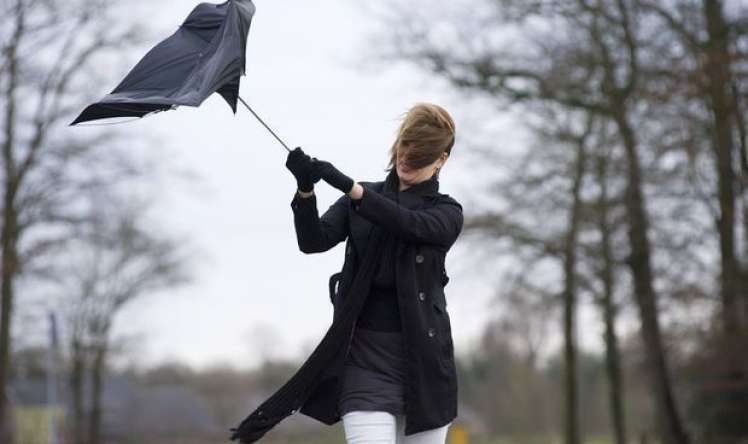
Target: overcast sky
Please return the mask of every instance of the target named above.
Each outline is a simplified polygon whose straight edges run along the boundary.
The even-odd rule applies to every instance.
[[[175,358],[197,367],[223,363],[239,367],[251,367],[263,356],[305,358],[323,336],[333,317],[327,291],[328,277],[342,267],[343,243],[323,254],[305,255],[298,250],[290,205],[296,181],[284,166],[286,151],[242,106],[234,116],[222,98],[214,94],[199,108],[182,108],[125,124],[125,131],[151,135],[162,142],[148,149],[164,151],[175,167],[189,169],[199,176],[193,183],[171,182],[160,188],[156,216],[160,225],[188,238],[197,248],[194,282],[188,286],[151,295],[134,302],[116,319],[116,334],[141,335],[130,354],[145,366]],[[301,145],[309,154],[331,162],[356,180],[381,180],[400,114],[417,101],[435,102],[450,110],[457,124],[458,138],[452,156],[441,174],[440,191],[454,196],[471,213],[475,193],[486,181],[485,173],[470,163],[464,135],[489,121],[502,122],[502,115],[486,116],[485,110],[460,100],[440,83],[407,66],[373,67],[360,63],[367,50],[369,31],[377,25],[355,2],[339,0],[312,2],[304,0],[258,1],[247,47],[247,76],[242,78],[241,95],[291,147]],[[489,266],[480,279],[481,264],[471,260],[470,246],[459,241],[447,257],[447,270],[452,280],[445,289],[457,354],[467,352],[489,315],[487,308],[497,276]],[[174,0],[149,3],[156,12],[141,17],[164,39],[173,33],[197,2],[189,0]],[[322,181],[316,186],[320,215],[341,194]],[[512,124],[504,124],[502,142],[516,140]],[[586,335],[595,343],[598,325]],[[101,89],[104,96],[115,84]]]

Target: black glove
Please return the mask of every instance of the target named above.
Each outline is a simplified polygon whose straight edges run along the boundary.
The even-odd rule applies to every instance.
[[[312,177],[317,178],[321,177],[328,184],[346,194],[351,191],[355,181],[341,172],[329,162],[314,158],[312,161]]]
[[[289,169],[296,179],[298,189],[304,192],[312,191],[314,183],[320,180],[319,176],[313,177],[312,158],[308,155],[304,153],[300,146],[295,148],[295,149],[289,152],[285,165]]]

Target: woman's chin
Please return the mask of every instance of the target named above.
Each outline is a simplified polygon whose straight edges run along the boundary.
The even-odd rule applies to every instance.
[[[405,184],[410,184],[410,183],[412,180],[412,175],[408,174],[398,171],[398,176],[399,180]]]

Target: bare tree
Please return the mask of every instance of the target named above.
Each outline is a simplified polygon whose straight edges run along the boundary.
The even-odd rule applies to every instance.
[[[112,339],[112,327],[117,316],[125,306],[156,291],[191,282],[187,267],[189,263],[184,243],[160,233],[152,226],[146,226],[144,217],[147,207],[143,204],[117,199],[109,193],[104,196],[96,195],[93,207],[95,211],[85,225],[81,226],[76,237],[70,244],[70,252],[62,257],[58,282],[70,297],[63,299],[63,308],[68,320],[72,353],[71,383],[75,409],[73,436],[75,442],[97,444],[101,442],[102,386]],[[91,385],[88,420],[84,420],[82,383],[90,373]],[[88,433],[83,433],[84,424],[88,426]]]
[[[650,383],[662,440],[668,444],[683,444],[689,441],[676,406],[663,343],[659,318],[658,296],[654,286],[650,221],[643,187],[646,179],[641,158],[643,149],[635,121],[639,115],[642,87],[642,60],[651,29],[643,27],[639,9],[629,0],[523,1],[504,0],[500,2],[475,2],[476,10],[490,11],[478,18],[435,24],[427,20],[419,20],[414,7],[396,20],[397,25],[388,29],[393,57],[419,65],[461,89],[508,103],[552,103],[571,112],[587,113],[613,123],[626,166],[626,185],[623,203],[626,210],[628,244],[630,252],[627,261],[633,280],[635,297],[648,364]],[[567,442],[574,442],[573,434],[567,434]]]
[[[740,43],[740,28],[748,16],[748,11],[737,8],[738,2],[715,0],[703,0],[696,2],[658,2],[640,0],[641,7],[655,18],[663,33],[670,37],[671,47],[661,52],[662,68],[653,72],[666,95],[682,97],[679,109],[695,109],[681,117],[691,122],[682,131],[684,140],[693,140],[694,145],[704,145],[705,161],[712,171],[704,187],[717,238],[719,257],[719,285],[720,307],[719,322],[716,326],[720,340],[715,344],[721,358],[703,377],[721,387],[719,415],[700,415],[703,427],[721,435],[733,435],[733,439],[748,435],[748,429],[729,426],[743,422],[742,413],[748,406],[748,368],[743,351],[748,344],[748,284],[745,279],[748,259],[745,248],[741,251],[739,232],[743,226],[743,244],[748,238],[748,215],[744,185],[746,181],[745,131],[740,92],[748,79],[741,70],[748,60],[748,52]],[[742,195],[743,214],[739,210]]]
[[[610,221],[611,208],[615,206],[610,195],[608,183],[608,171],[610,159],[610,142],[607,138],[607,126],[603,125],[598,132],[601,145],[593,157],[594,163],[594,178],[599,188],[599,192],[595,210],[597,217],[597,225],[600,236],[598,265],[594,268],[602,286],[596,301],[601,308],[604,323],[605,361],[609,385],[609,395],[610,415],[615,443],[622,444],[627,443],[626,436],[624,406],[623,400],[624,386],[622,375],[620,354],[616,329],[616,322],[619,306],[614,299],[616,283],[615,271],[618,266],[613,253],[612,238],[615,224]]]
[[[136,42],[136,36],[143,34],[137,29],[117,19],[121,6],[110,0],[74,0],[70,1],[38,0],[5,0],[0,6],[0,90],[2,169],[2,227],[0,237],[2,264],[0,291],[2,314],[0,318],[0,441],[10,442],[11,438],[7,425],[6,390],[11,349],[11,331],[14,309],[16,281],[23,274],[45,274],[43,259],[48,253],[63,246],[67,238],[62,231],[80,221],[79,191],[106,182],[96,169],[86,170],[83,165],[93,166],[102,159],[92,155],[91,149],[107,140],[101,132],[85,140],[60,131],[91,93],[90,83],[99,81],[89,69],[99,56],[107,51],[124,48]],[[112,157],[107,165],[118,167],[120,173],[128,172],[128,164]],[[113,170],[108,168],[105,175],[110,175]]]
[[[564,333],[565,341],[564,345],[566,366],[565,384],[567,404],[565,423],[567,441],[575,444],[581,442],[578,420],[577,416],[579,412],[577,399],[576,344],[577,279],[576,277],[578,236],[580,232],[582,199],[581,192],[586,171],[587,139],[592,129],[588,127],[582,136],[570,135],[577,146],[576,156],[570,193],[572,197],[572,205],[569,211],[568,233],[564,245]]]
[[[579,423],[579,393],[577,359],[576,314],[578,310],[578,260],[579,236],[585,223],[583,219],[585,203],[582,198],[589,146],[593,130],[592,117],[579,124],[577,115],[564,113],[552,106],[542,106],[535,110],[541,123],[534,127],[534,133],[539,139],[535,147],[532,165],[537,172],[528,178],[526,168],[514,168],[515,173],[510,175],[501,188],[503,193],[512,198],[511,210],[500,214],[491,212],[468,216],[465,230],[469,233],[474,232],[489,237],[505,237],[512,240],[513,245],[534,248],[541,258],[551,258],[558,261],[561,272],[562,286],[558,293],[545,296],[549,303],[563,305],[562,328],[564,340],[564,426],[567,442],[578,443],[582,441]],[[517,209],[525,206],[532,209],[534,214],[546,214],[538,226],[527,225],[517,216]],[[549,220],[553,219],[549,214],[566,212],[566,223],[561,222],[557,233],[549,234]],[[516,318],[515,323],[530,323],[530,318],[515,316],[523,302],[516,300],[508,308],[512,318]],[[527,197],[536,193],[542,196],[541,201]],[[523,265],[528,280],[534,273]],[[511,300],[511,295],[519,290],[511,289],[504,296]],[[520,297],[528,297],[527,292],[518,291]],[[553,191],[549,191],[549,183],[554,183]],[[507,255],[515,255],[516,249],[512,249]],[[506,191],[516,188],[516,192]]]

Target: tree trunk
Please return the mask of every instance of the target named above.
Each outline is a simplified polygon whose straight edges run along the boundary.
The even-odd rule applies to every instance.
[[[85,434],[83,398],[84,394],[83,390],[85,370],[85,360],[83,348],[78,338],[74,338],[72,344],[72,364],[70,377],[71,393],[73,407],[72,422],[72,430],[73,442],[82,444],[86,443],[85,438]]]
[[[103,380],[105,369],[105,362],[107,347],[106,342],[104,340],[95,347],[95,352],[91,370],[92,374],[91,407],[89,422],[89,444],[101,444],[101,419],[102,415],[101,400],[103,384]]]
[[[5,131],[3,144],[4,180],[2,217],[2,231],[0,235],[1,261],[0,280],[0,345],[0,442],[13,442],[13,427],[9,422],[12,417],[7,401],[7,391],[11,349],[11,330],[13,309],[14,281],[18,271],[17,254],[16,173],[14,166],[13,149],[15,144],[16,92],[18,79],[17,50],[24,27],[23,5],[16,3],[16,25],[12,39],[7,49],[7,88],[5,92]]]
[[[628,237],[631,250],[629,262],[634,282],[634,292],[640,317],[642,338],[646,353],[647,370],[654,399],[659,430],[663,444],[685,444],[689,442],[674,401],[671,382],[665,357],[658,317],[657,295],[654,290],[651,263],[651,249],[648,237],[649,220],[645,208],[645,201],[642,189],[641,168],[639,163],[636,139],[627,117],[627,110],[624,103],[618,103],[615,107],[614,119],[618,127],[624,145],[628,168],[628,181],[626,191],[625,203],[629,220]]]
[[[613,298],[615,285],[614,276],[614,262],[610,237],[610,226],[608,218],[608,200],[606,179],[607,175],[607,159],[603,153],[597,157],[597,178],[600,191],[597,213],[599,217],[598,223],[601,239],[601,263],[600,278],[603,285],[602,310],[605,329],[604,335],[606,370],[608,382],[610,401],[610,414],[615,444],[626,444],[625,418],[623,404],[623,383],[620,367],[620,358],[617,335],[615,327],[616,309]]]
[[[736,145],[734,137],[735,124],[738,117],[731,94],[732,90],[729,32],[720,0],[703,0],[703,11],[708,37],[705,47],[705,62],[704,70],[707,86],[707,102],[712,114],[714,130],[712,145],[716,160],[720,214],[717,224],[719,233],[721,266],[720,283],[720,293],[722,305],[721,318],[722,324],[719,356],[723,356],[716,365],[712,377],[719,382],[718,386],[723,387],[718,394],[720,410],[717,414],[720,418],[714,427],[726,442],[735,442],[748,434],[748,426],[736,426],[745,420],[746,403],[740,399],[748,399],[748,377],[743,361],[744,328],[741,324],[741,313],[738,292],[743,275],[736,251],[736,174],[734,167]]]
[[[0,320],[0,417],[4,421],[0,426],[1,437],[0,442],[12,442],[12,425],[5,422],[11,420],[12,414],[7,403],[7,389],[11,347],[11,330],[16,259],[15,248],[15,214],[13,206],[13,196],[7,192],[4,202],[5,206],[3,213],[4,224],[2,231],[2,238],[0,242],[2,250],[2,265],[0,289],[2,312]]]
[[[742,92],[734,78],[731,78],[732,84],[731,90],[733,101],[733,108],[735,112],[735,124],[738,131],[738,142],[740,165],[738,172],[738,179],[740,201],[742,205],[742,228],[744,239],[748,239],[748,131],[746,127],[746,121],[743,109],[741,96]],[[741,280],[737,287],[738,291],[736,296],[740,305],[739,311],[742,317],[741,323],[743,328],[742,337],[744,341],[742,347],[748,348],[748,242],[745,242],[742,254],[742,261],[738,260]]]
[[[735,152],[735,146],[733,136],[733,124],[735,116],[730,96],[731,82],[728,38],[728,29],[724,19],[721,3],[717,0],[704,0],[704,15],[709,36],[705,50],[706,62],[705,71],[707,82],[708,103],[711,107],[714,129],[712,145],[716,160],[716,173],[718,180],[718,191],[720,210],[720,216],[717,222],[720,242],[721,273],[720,278],[722,309],[722,327],[724,336],[726,371],[730,374],[740,373],[740,338],[741,332],[737,298],[737,291],[741,276],[740,267],[736,255],[736,241],[735,237],[736,223],[735,210],[736,204],[735,181],[736,177],[733,165]]]
[[[564,276],[565,280],[563,293],[564,307],[564,356],[565,368],[564,377],[565,399],[564,422],[565,444],[580,444],[581,438],[579,423],[579,410],[577,372],[577,361],[575,321],[577,305],[576,296],[576,249],[578,236],[581,202],[580,191],[584,176],[585,168],[585,142],[583,138],[578,143],[575,170],[571,192],[573,197],[573,203],[570,209],[568,230],[564,252]]]

